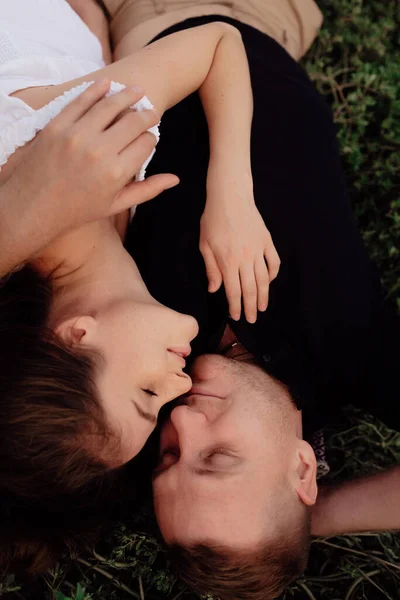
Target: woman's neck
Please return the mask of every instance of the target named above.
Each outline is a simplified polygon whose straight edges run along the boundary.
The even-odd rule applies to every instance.
[[[148,293],[135,263],[123,246],[121,237],[114,220],[107,219],[99,222],[87,224],[57,240],[41,252],[40,256],[33,261],[33,265],[45,276],[51,278],[53,289],[53,305],[52,326],[56,325],[55,321],[77,311],[89,314],[96,311],[96,307],[120,296],[136,296]]]

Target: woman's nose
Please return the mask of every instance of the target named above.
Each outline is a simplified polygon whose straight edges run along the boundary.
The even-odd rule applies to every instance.
[[[196,319],[192,316],[187,314],[181,313],[176,312],[177,317],[179,322],[178,326],[181,331],[186,335],[189,342],[191,342],[197,335],[199,331],[199,327]]]

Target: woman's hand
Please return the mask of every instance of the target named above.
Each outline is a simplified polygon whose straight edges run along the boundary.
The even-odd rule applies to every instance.
[[[219,289],[223,281],[232,319],[239,320],[241,312],[241,296],[243,296],[244,312],[248,323],[255,323],[257,316],[257,310],[265,311],[268,304],[269,284],[278,275],[280,260],[269,232],[254,202],[251,186],[228,185],[223,181],[213,186],[208,185],[206,206],[201,219],[200,236],[200,250],[204,259],[209,283],[209,291],[214,292]]]
[[[4,183],[0,187],[0,276],[15,268],[60,235],[87,222],[105,218],[153,198],[164,190],[177,184],[179,179],[171,174],[160,174],[139,182],[131,181],[156,144],[156,138],[146,130],[156,124],[159,118],[153,111],[135,112],[127,109],[143,96],[143,91],[128,88],[110,97],[104,97],[109,88],[110,81],[100,80],[91,86],[59,114],[30,144],[19,150],[19,162],[14,162],[11,172],[11,158],[4,168]]]

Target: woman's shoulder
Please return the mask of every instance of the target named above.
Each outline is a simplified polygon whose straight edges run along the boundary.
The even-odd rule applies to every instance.
[[[103,66],[101,45],[96,37],[78,15],[65,0],[12,0],[12,2],[6,2],[2,3],[0,15],[0,65],[4,65],[10,61],[23,58],[40,57],[44,59],[48,57],[64,57],[68,56],[77,60],[90,60],[99,66]]]

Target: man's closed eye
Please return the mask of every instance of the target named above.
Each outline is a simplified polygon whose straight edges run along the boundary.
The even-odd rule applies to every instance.
[[[204,457],[201,457],[197,464],[192,467],[193,472],[200,475],[224,474],[231,470],[242,462],[242,459],[229,451],[222,449],[218,449],[207,453]],[[172,447],[164,450],[161,456],[160,465],[153,471],[153,478],[168,470],[173,465],[179,462],[180,454],[179,449]]]

